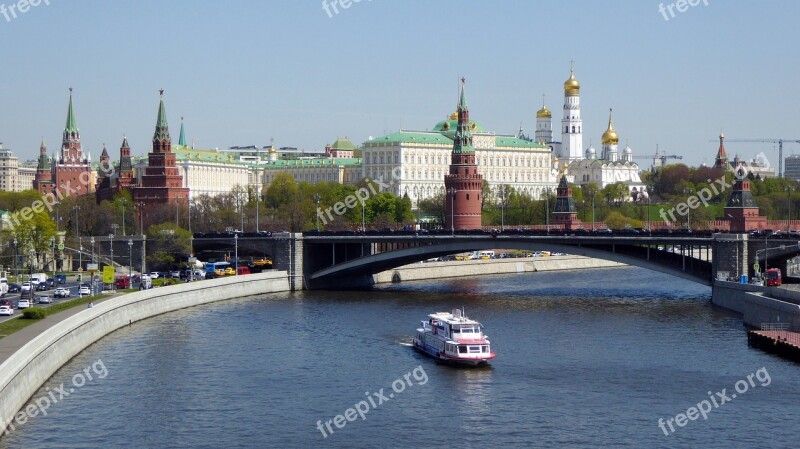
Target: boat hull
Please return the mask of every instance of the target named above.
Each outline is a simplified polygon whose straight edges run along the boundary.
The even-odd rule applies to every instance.
[[[421,353],[444,363],[456,366],[475,367],[485,366],[489,364],[489,361],[496,356],[492,352],[489,356],[482,358],[463,358],[448,356],[441,353],[434,348],[424,344],[415,338],[413,344],[414,349]]]

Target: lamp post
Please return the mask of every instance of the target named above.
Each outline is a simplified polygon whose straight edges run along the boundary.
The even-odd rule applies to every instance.
[[[256,195],[256,215],[255,213],[256,221],[256,233],[260,232],[259,231],[259,215],[260,199],[260,195],[258,192]]]
[[[690,219],[690,208],[687,208],[687,230],[690,231],[691,231]],[[686,195],[690,195],[692,193],[691,189],[687,188],[683,190]]]
[[[588,192],[591,196],[592,204],[592,232],[596,231],[595,230],[595,201],[596,191],[593,189],[589,189]]]
[[[129,250],[129,280],[128,287],[132,289],[132,254],[133,240],[129,238],[128,242]]]
[[[500,188],[501,210],[501,233],[504,229],[504,211],[506,195],[506,191],[503,185],[501,185]]]
[[[125,199],[123,198],[121,199],[122,213],[122,231],[123,229],[122,236],[126,235],[125,218]]]
[[[651,206],[651,199],[649,195],[649,193],[647,197],[648,204],[647,213],[648,229],[648,233],[650,234],[652,233],[651,224],[650,212]]]
[[[110,250],[110,256],[111,266],[113,270],[114,265],[113,246],[113,240],[114,234],[109,234]]]
[[[146,272],[147,274],[146,267],[146,235],[143,234],[141,235],[142,239],[142,243],[141,264],[141,272],[143,276]]]
[[[790,230],[791,214],[791,194],[792,190],[793,190],[791,186],[786,186],[787,196],[787,234]]]
[[[144,235],[143,228],[143,212],[144,204],[143,202],[139,202],[136,204],[139,209],[139,215],[140,233]]]
[[[18,276],[17,266],[18,246],[18,241],[15,236],[13,241],[14,247],[14,265],[15,281],[17,282],[19,281]]]
[[[56,270],[55,263],[55,237],[51,236],[50,242],[50,246],[52,254],[53,269],[54,275]]]
[[[548,236],[549,234],[549,203],[550,189],[549,187],[545,189],[546,205],[546,232]]]
[[[93,237],[92,236],[90,241],[91,243],[91,263],[95,263],[94,246],[95,242],[95,238]]]
[[[32,277],[33,266],[36,254],[35,250],[32,246],[29,251],[30,261],[30,265],[29,270],[30,268],[29,279]],[[31,290],[30,292],[32,297],[33,295],[33,291]],[[31,284],[31,289],[33,289],[33,287]]]
[[[362,214],[362,225],[361,232],[364,233],[366,232],[365,225],[365,204],[363,203],[361,204]]]
[[[238,234],[234,234],[235,246],[235,258],[234,263],[235,275],[238,275]]]
[[[448,190],[448,192],[451,196],[451,235],[455,236],[454,235],[454,204],[456,199],[457,189],[456,189],[452,187]]]
[[[56,230],[58,233],[59,229],[60,220],[59,207],[60,203],[58,202],[55,203],[56,209]]]
[[[316,203],[317,208],[316,221],[315,229],[319,232],[319,207],[320,199],[321,199],[319,194],[314,194],[314,199]]]
[[[80,210],[80,206],[77,206],[73,207],[73,212],[75,212],[76,219],[75,226],[75,232],[76,238],[78,238],[80,234],[79,233],[79,217],[78,213]]]

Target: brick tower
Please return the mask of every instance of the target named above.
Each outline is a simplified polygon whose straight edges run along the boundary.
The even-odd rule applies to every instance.
[[[92,180],[92,170],[89,156],[83,154],[80,135],[73,110],[72,93],[73,89],[69,88],[70,93],[67,118],[63,135],[62,146],[58,158],[54,162],[52,169],[55,188],[70,194],[81,195],[91,192],[94,187]]]
[[[561,177],[560,182],[557,188],[557,195],[555,205],[553,211],[553,215],[552,224],[559,225],[564,229],[569,230],[577,228],[582,223],[578,220],[571,187],[569,187],[565,173]]]
[[[481,206],[482,176],[478,173],[472,135],[469,126],[469,113],[465,93],[465,79],[462,77],[459,102],[457,109],[458,123],[454,138],[449,174],[445,175],[446,198],[445,227],[452,230],[477,229],[481,228]]]
[[[163,91],[162,89],[156,125],[153,141],[152,151],[148,155],[148,165],[141,176],[141,183],[133,189],[133,200],[137,207],[141,207],[140,213],[143,220],[147,221],[156,206],[167,204],[188,204],[190,189],[183,187],[183,180],[178,167],[176,165],[176,156],[171,150],[171,142],[163,98]],[[125,150],[129,158],[129,149],[123,148],[120,164],[120,176],[126,171],[126,163]],[[127,142],[122,145],[127,148]]]
[[[37,169],[33,183],[33,188],[43,195],[54,192],[54,183],[52,179],[52,172],[51,161],[47,154],[47,149],[44,140],[42,140],[40,148],[40,154],[38,160]]]
[[[730,224],[729,230],[733,232],[742,232],[766,228],[767,217],[760,216],[760,211],[750,190],[750,182],[746,177],[747,173],[745,169],[741,166],[736,169],[736,177],[729,200],[724,209],[725,219],[729,220]]]

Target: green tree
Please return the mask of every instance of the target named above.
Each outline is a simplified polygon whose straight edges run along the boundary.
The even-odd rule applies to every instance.
[[[186,262],[191,253],[191,241],[192,235],[188,230],[181,228],[170,222],[160,224],[151,226],[147,231],[147,235],[148,255],[147,256],[148,264],[156,270],[164,270],[174,268],[179,266]]]

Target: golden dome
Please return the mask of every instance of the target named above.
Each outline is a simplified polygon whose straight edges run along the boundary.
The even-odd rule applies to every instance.
[[[538,112],[537,110],[536,117],[539,118],[552,118],[552,114],[550,110],[545,106],[543,106]]]
[[[611,144],[616,145],[619,141],[618,133],[614,130],[612,121],[611,110],[610,111],[608,128],[602,136],[602,144]]]
[[[574,68],[571,68],[571,72],[570,77],[564,84],[565,95],[570,96],[579,96],[580,84],[575,78],[574,75]]]
[[[449,116],[449,120],[457,120],[458,118],[458,113],[457,111],[455,112]]]

